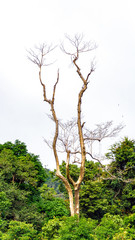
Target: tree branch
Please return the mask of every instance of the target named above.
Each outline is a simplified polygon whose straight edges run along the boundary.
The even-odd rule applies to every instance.
[[[75,185],[75,183],[71,176],[70,177],[69,170],[69,161],[70,157],[70,153],[68,150],[67,155],[66,168],[66,175],[68,179],[71,183],[74,187]]]

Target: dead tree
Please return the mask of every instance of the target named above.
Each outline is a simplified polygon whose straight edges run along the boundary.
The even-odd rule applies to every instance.
[[[58,84],[59,80],[59,69],[57,73],[57,78],[53,88],[52,98],[48,98],[46,90],[46,83],[42,79],[42,69],[48,65],[46,61],[46,57],[54,48],[54,47],[43,44],[40,46],[35,48],[35,50],[30,50],[28,56],[29,60],[38,66],[39,70],[39,77],[40,83],[43,89],[43,98],[45,102],[49,104],[51,111],[51,118],[55,124],[55,130],[53,140],[51,144],[53,151],[56,163],[56,174],[63,182],[68,193],[69,199],[71,216],[74,216],[76,213],[79,217],[79,190],[84,176],[86,155],[88,153],[86,150],[86,145],[89,141],[102,140],[102,138],[107,137],[107,133],[108,125],[101,129],[102,130],[100,135],[95,132],[91,140],[91,132],[84,128],[85,123],[82,120],[82,102],[83,96],[87,88],[89,83],[89,79],[94,70],[94,63],[92,62],[88,73],[85,78],[78,64],[78,61],[81,54],[94,50],[97,46],[91,42],[83,42],[83,35],[76,35],[73,39],[68,36],[65,37],[69,42],[73,50],[69,51],[61,44],[61,49],[65,54],[69,55],[78,75],[80,80],[82,83],[82,87],[78,93],[77,112],[77,117],[68,122],[63,124],[57,117],[54,104],[55,102],[55,98],[56,88]],[[70,175],[69,164],[72,156],[74,158],[73,162],[80,163],[80,173],[76,183]],[[59,151],[62,150],[66,155],[66,177],[63,176],[60,170]],[[73,192],[70,184],[72,184],[74,191],[74,197]],[[46,139],[46,143],[50,146],[50,144]],[[98,125],[98,130],[100,128]],[[116,133],[114,131],[112,134]]]
[[[95,44],[88,42],[83,42],[83,35],[76,35],[73,39],[67,36],[66,37],[69,41],[73,48],[73,52],[67,51],[62,45],[61,48],[65,54],[70,55],[72,62],[76,69],[78,75],[82,83],[82,87],[78,93],[77,114],[77,122],[78,134],[80,153],[81,157],[80,164],[80,173],[77,181],[76,182],[71,178],[69,170],[69,164],[71,153],[68,145],[67,147],[65,143],[66,161],[66,169],[67,179],[62,175],[60,171],[60,166],[58,154],[57,149],[57,142],[59,135],[59,127],[60,123],[57,117],[54,105],[56,88],[59,81],[59,71],[58,69],[56,83],[54,84],[52,97],[50,100],[47,96],[46,89],[46,84],[42,80],[41,72],[43,67],[47,66],[46,59],[46,55],[50,53],[54,48],[51,46],[47,47],[46,43],[35,49],[35,51],[31,50],[29,52],[28,58],[35,64],[39,67],[39,79],[41,84],[43,88],[43,95],[44,101],[48,103],[51,109],[53,121],[55,122],[55,132],[52,145],[53,150],[56,163],[56,174],[63,182],[67,190],[69,196],[70,208],[71,216],[74,216],[76,213],[79,217],[79,192],[80,186],[84,176],[84,171],[86,155],[85,145],[83,133],[83,129],[81,116],[82,106],[82,101],[83,95],[87,89],[88,84],[89,82],[89,78],[94,70],[94,66],[92,62],[89,73],[84,77],[79,66],[77,62],[79,58],[81,53],[92,51],[95,47]],[[73,197],[72,187],[71,189],[70,183],[73,185],[75,194],[74,200]],[[75,200],[75,205],[74,203]]]

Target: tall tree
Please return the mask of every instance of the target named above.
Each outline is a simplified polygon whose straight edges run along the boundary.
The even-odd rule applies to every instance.
[[[95,43],[91,42],[87,42],[83,41],[83,35],[75,35],[73,39],[68,36],[65,37],[69,42],[71,47],[70,50],[66,49],[63,44],[60,46],[61,50],[71,58],[72,63],[75,68],[79,78],[82,85],[78,93],[77,110],[77,117],[66,123],[62,123],[58,118],[56,112],[54,104],[55,102],[55,98],[56,88],[58,84],[59,80],[59,69],[57,73],[57,78],[55,83],[53,87],[53,93],[51,98],[48,98],[46,90],[46,83],[42,79],[42,69],[47,66],[46,57],[55,48],[44,43],[38,47],[34,51],[30,49],[28,59],[38,66],[39,70],[39,77],[40,83],[43,88],[43,97],[44,101],[50,105],[52,116],[51,114],[51,118],[55,124],[55,130],[52,146],[56,163],[56,175],[61,179],[64,184],[69,196],[70,207],[71,217],[75,214],[79,215],[79,189],[84,177],[85,167],[86,153],[93,157],[91,153],[86,150],[86,145],[89,141],[96,140],[101,141],[103,137],[96,135],[96,139],[91,139],[89,132],[84,128],[85,122],[82,121],[82,102],[84,93],[87,91],[90,76],[94,72],[95,68],[93,60],[91,63],[90,68],[85,78],[83,74],[79,65],[80,55],[84,53],[88,53],[95,49],[96,47]],[[74,163],[80,163],[79,174],[77,181],[73,179],[70,173],[69,164],[73,156],[74,158]],[[66,154],[66,177],[60,172],[59,149],[61,146]],[[73,196],[73,192],[71,186],[72,185],[74,189],[74,199]],[[46,143],[50,146],[50,143],[46,139]],[[75,199],[75,204],[73,203]]]

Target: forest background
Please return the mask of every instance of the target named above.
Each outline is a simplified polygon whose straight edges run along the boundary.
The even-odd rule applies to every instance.
[[[63,184],[55,175],[55,171],[51,171],[43,168],[38,156],[28,153],[26,145],[18,140],[14,143],[8,142],[0,145],[0,240],[16,240],[21,239],[26,240],[39,239],[37,240],[54,239],[89,239],[94,240],[103,239],[135,239],[135,183],[134,179],[135,171],[135,141],[126,138],[112,146],[107,155],[109,159],[114,159],[109,166],[109,172],[116,176],[116,179],[107,178],[106,172],[102,170],[100,165],[91,161],[86,161],[85,176],[80,189],[80,221],[76,217],[70,217],[68,197]],[[79,168],[75,165],[70,165],[71,175],[75,181],[78,176]],[[60,167],[63,174],[65,174],[65,161]]]

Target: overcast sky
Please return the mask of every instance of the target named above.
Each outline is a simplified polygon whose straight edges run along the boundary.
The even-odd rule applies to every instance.
[[[44,143],[43,137],[50,138],[53,132],[53,125],[45,115],[50,112],[49,108],[43,101],[42,89],[38,79],[38,67],[28,61],[26,49],[33,48],[34,45],[44,42],[58,44],[64,39],[64,35],[68,34],[72,36],[77,33],[83,33],[86,39],[97,42],[98,47],[94,52],[96,63],[96,70],[92,75],[88,90],[83,99],[83,115],[88,127],[92,129],[95,124],[113,120],[115,125],[122,122],[125,126],[119,137],[127,136],[135,140],[135,115],[134,111],[135,105],[135,15],[135,0],[34,0],[5,0],[0,2],[0,103],[1,107],[0,126],[0,144],[9,141],[13,142],[17,139],[26,143],[28,147],[29,152],[39,155],[42,163],[50,168],[55,168],[55,163],[53,154]],[[52,60],[57,60],[53,66],[49,66],[44,77],[51,84],[55,83],[58,65],[60,69],[60,81],[57,89],[56,98],[57,117],[66,120],[76,115],[76,108],[78,90],[80,85],[78,83],[75,70],[71,64],[69,58],[57,50],[52,56]],[[90,63],[91,55],[83,56],[81,69],[87,72]],[[52,92],[48,84],[49,95]],[[113,139],[110,143],[114,143],[117,139]],[[105,148],[109,147],[105,141]]]

